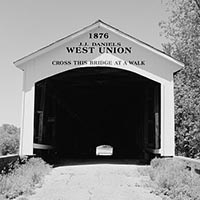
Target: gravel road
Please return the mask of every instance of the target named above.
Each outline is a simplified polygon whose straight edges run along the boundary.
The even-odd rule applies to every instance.
[[[65,166],[55,167],[49,175],[45,179],[42,187],[37,189],[32,196],[26,197],[30,200],[161,200],[161,198],[151,193],[149,188],[141,186],[144,184],[144,177],[139,174],[137,168],[145,167],[140,165],[106,164],[87,164],[85,165],[79,165]]]

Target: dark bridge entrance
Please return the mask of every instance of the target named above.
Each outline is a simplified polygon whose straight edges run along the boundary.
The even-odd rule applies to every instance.
[[[118,158],[130,158],[139,159],[144,158],[145,152],[149,149],[155,150],[160,148],[160,84],[141,76],[131,72],[114,68],[102,67],[90,67],[86,68],[80,68],[68,71],[51,77],[36,83],[35,98],[34,144],[34,149],[35,153],[42,152],[53,147],[59,156],[67,158],[84,157],[88,158],[96,156],[96,147],[100,145],[111,145],[113,148],[113,157]]]

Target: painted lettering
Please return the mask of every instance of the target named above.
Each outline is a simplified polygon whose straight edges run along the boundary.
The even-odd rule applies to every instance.
[[[52,63],[52,65],[71,65],[72,64],[71,61],[65,60],[53,60]]]
[[[104,53],[109,53],[122,54],[126,54],[131,53],[132,49],[131,47],[99,47],[99,53],[103,54]]]
[[[79,47],[66,47],[67,54],[68,53],[75,53],[79,54],[83,53],[84,54],[89,53],[93,53],[95,48],[96,47],[86,47],[82,46],[84,47],[81,46]]]
[[[134,65],[138,65],[136,66],[141,65],[139,66],[144,65],[145,65],[145,61],[143,60],[137,60],[139,61],[132,60],[134,61],[129,61],[129,64]]]

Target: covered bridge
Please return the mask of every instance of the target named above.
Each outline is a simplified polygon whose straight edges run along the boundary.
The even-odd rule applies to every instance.
[[[94,157],[96,148],[100,145],[109,145],[113,147],[113,157],[140,159],[147,158],[153,154],[158,154],[162,156],[174,156],[174,105],[173,74],[182,68],[183,64],[160,51],[99,20],[93,24],[52,44],[16,61],[14,64],[24,72],[23,87],[23,106],[21,130],[20,151],[20,155],[30,155],[45,152],[50,149],[56,152],[63,157]]]

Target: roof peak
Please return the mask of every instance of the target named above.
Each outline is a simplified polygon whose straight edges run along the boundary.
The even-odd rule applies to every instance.
[[[99,19],[94,23],[105,23],[103,20]]]

